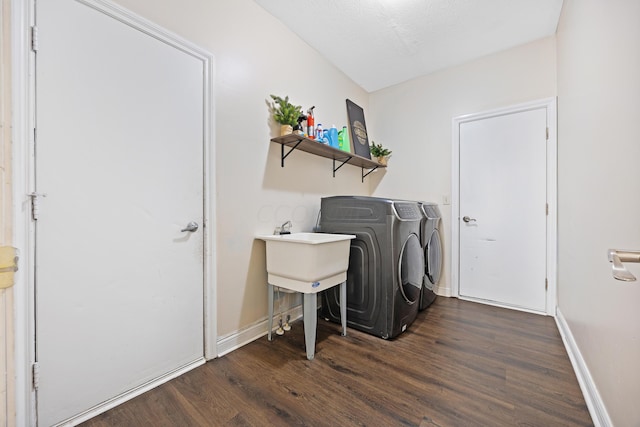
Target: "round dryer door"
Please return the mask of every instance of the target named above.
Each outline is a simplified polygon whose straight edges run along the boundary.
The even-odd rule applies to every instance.
[[[437,228],[432,233],[425,249],[425,271],[430,283],[426,283],[430,290],[433,290],[433,286],[439,282],[441,274],[442,264],[442,248],[440,236]]]
[[[400,256],[398,272],[399,286],[402,296],[408,303],[412,304],[419,300],[423,280],[424,262],[421,244],[418,238],[415,234],[410,234],[404,244]]]

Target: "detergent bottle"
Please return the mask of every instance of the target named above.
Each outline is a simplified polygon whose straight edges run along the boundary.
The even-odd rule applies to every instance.
[[[329,145],[334,148],[338,149],[339,147],[338,133],[337,129],[335,125],[331,125],[333,126],[328,130],[328,135]]]
[[[343,126],[342,131],[341,129],[338,133],[338,141],[339,149],[344,150],[342,151],[350,152],[351,150],[350,143],[347,126]]]

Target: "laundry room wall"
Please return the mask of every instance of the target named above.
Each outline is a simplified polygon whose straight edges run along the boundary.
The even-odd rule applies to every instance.
[[[420,200],[433,201],[439,204],[443,215],[444,274],[437,289],[437,294],[451,295],[450,272],[451,260],[451,208],[449,204],[451,195],[452,155],[452,119],[457,116],[479,112],[533,100],[556,96],[556,63],[555,36],[534,42],[427,75],[416,79],[372,93],[370,99],[370,113],[367,118],[370,139],[389,147],[393,152],[384,179],[375,178],[374,195]]]
[[[564,318],[573,339],[580,372],[587,379],[587,400],[597,421],[596,425],[640,426],[640,369],[637,364],[640,359],[640,282],[622,282],[613,279],[611,265],[606,257],[608,248],[640,250],[640,197],[640,131],[637,125],[640,111],[640,1],[565,0],[557,32],[559,149],[558,156],[559,207],[558,242],[559,265],[558,274],[558,314]],[[626,267],[640,279],[640,265],[628,263]]]
[[[279,131],[271,122],[267,102],[270,94],[290,97],[291,101],[306,109],[315,104],[316,120],[326,127],[347,125],[345,99],[349,98],[363,107],[368,108],[368,94],[251,0],[186,0],[178,2],[170,0],[116,0],[119,4],[206,49],[215,56],[215,126],[217,195],[215,193],[217,222],[217,316],[219,341],[254,326],[256,331],[267,315],[267,302],[264,242],[254,240],[255,235],[273,232],[275,226],[291,219],[294,231],[310,231],[315,224],[322,196],[340,194],[370,194],[370,182],[361,183],[360,168],[349,166],[342,167],[333,179],[331,160],[296,151],[286,159],[284,168],[280,168],[280,145],[268,142]],[[301,9],[299,19],[309,19]]]

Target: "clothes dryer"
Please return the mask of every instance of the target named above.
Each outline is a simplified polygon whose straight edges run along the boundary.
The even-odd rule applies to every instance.
[[[321,199],[321,232],[354,234],[356,238],[351,241],[349,264],[347,275],[347,324],[351,327],[387,339],[396,336],[405,330],[416,318],[419,306],[424,273],[424,260],[420,236],[422,216],[418,203],[360,196],[336,196]],[[337,323],[340,318],[339,294],[333,289],[328,289],[322,296],[322,316]]]
[[[423,216],[421,227],[421,241],[424,258],[424,264],[425,268],[419,306],[420,311],[426,308],[436,299],[436,295],[434,291],[434,286],[438,284],[441,275],[443,258],[443,251],[439,228],[441,223],[441,214],[437,204],[429,202],[419,202],[420,210]]]

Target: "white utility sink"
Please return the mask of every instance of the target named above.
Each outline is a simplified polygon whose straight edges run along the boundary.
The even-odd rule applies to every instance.
[[[257,236],[266,242],[266,265],[268,276],[268,291],[269,301],[268,324],[268,341],[272,340],[273,318],[274,286],[303,293],[303,312],[306,350],[308,359],[313,360],[315,352],[315,341],[317,321],[317,293],[321,291],[340,284],[340,305],[342,328],[342,336],[346,335],[346,283],[350,246],[350,240],[357,236],[353,235],[319,233],[294,233],[290,234]]]
[[[353,235],[301,232],[291,234],[258,236],[259,239],[266,241],[266,267],[270,284],[305,293],[318,292],[345,281],[348,264],[350,245],[350,240],[357,237]]]

